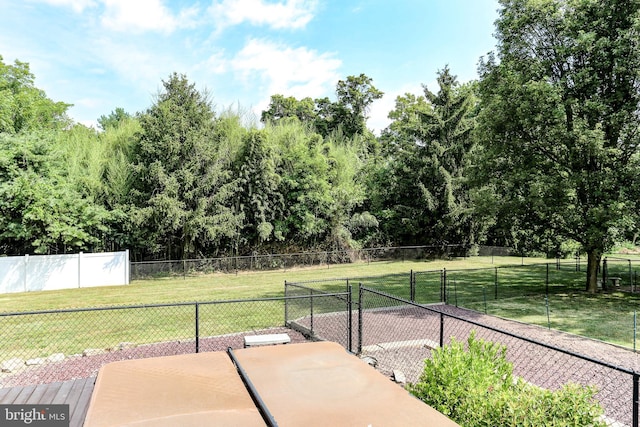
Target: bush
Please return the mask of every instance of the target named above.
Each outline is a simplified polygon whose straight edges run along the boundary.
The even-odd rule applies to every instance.
[[[465,427],[482,426],[607,426],[602,419],[603,410],[600,405],[594,401],[595,388],[568,383],[556,392],[540,388],[513,376],[513,365],[506,360],[506,347],[479,339],[472,333],[468,340],[466,350],[464,344],[453,339],[450,345],[433,350],[433,358],[425,360],[425,367],[418,382],[407,386],[408,390],[418,398]]]

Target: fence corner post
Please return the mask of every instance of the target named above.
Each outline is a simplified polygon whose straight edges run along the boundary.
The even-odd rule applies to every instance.
[[[124,271],[125,275],[125,285],[129,285],[130,283],[130,254],[129,249],[126,249],[125,252]]]

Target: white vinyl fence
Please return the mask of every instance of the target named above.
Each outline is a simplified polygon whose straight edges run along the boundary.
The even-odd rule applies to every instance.
[[[99,253],[84,253],[64,255],[29,255],[14,257],[0,257],[0,294],[8,293],[102,286],[123,285],[129,284],[129,250],[121,252]]]

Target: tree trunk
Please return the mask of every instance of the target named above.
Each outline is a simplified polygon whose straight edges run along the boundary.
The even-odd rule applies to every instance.
[[[586,287],[586,291],[590,293],[597,293],[597,286],[598,268],[600,263],[601,257],[601,252],[596,249],[590,249],[587,253],[588,257],[587,276]]]

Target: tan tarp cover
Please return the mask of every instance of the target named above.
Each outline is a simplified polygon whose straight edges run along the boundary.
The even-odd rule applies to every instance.
[[[458,425],[414,397],[334,342],[317,342],[248,348],[234,351],[235,355],[278,425],[282,427],[341,426],[420,426],[449,427]],[[98,375],[84,427],[121,426],[252,426],[265,425],[228,355],[223,351],[117,362],[103,366]]]
[[[223,352],[214,352],[133,360],[110,363],[102,367],[97,378],[85,422],[84,427],[128,426],[163,427],[220,426],[266,426],[228,355]]]
[[[427,405],[412,396],[402,388],[353,355],[348,354],[341,345],[331,342],[308,343],[243,349],[234,351],[240,364],[248,373],[252,382],[279,426],[373,426],[417,426],[450,427],[458,425]]]

